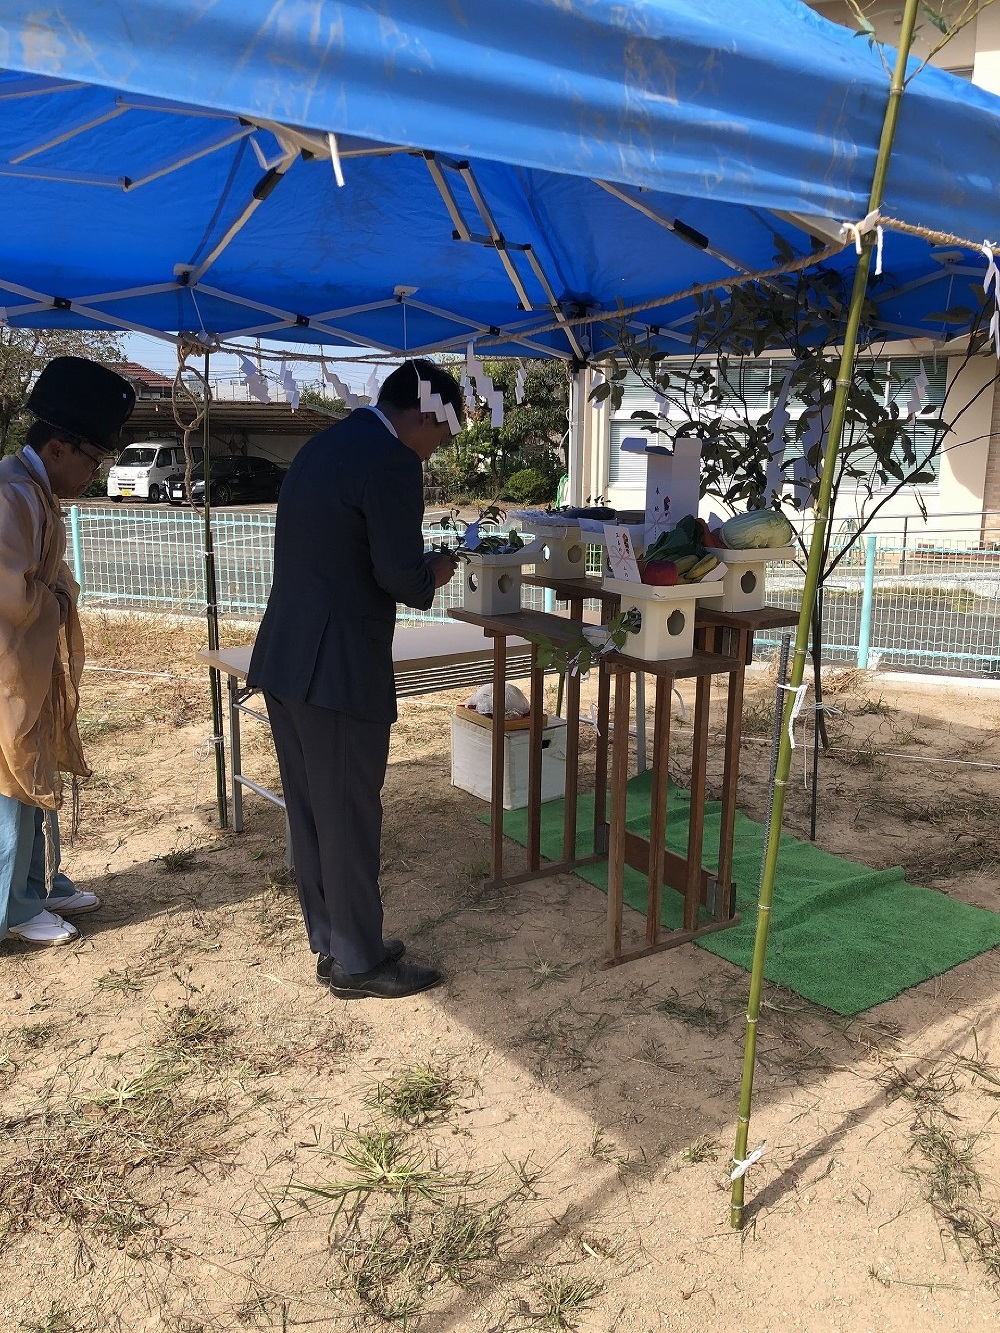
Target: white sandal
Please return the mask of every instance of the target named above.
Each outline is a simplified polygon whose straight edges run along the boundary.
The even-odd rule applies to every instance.
[[[84,913],[96,910],[101,907],[101,901],[94,893],[83,890],[78,890],[74,894],[61,897],[53,894],[46,899],[54,910],[54,914],[59,916]]]
[[[52,946],[68,944],[79,936],[79,931],[71,924],[52,912],[44,910],[24,923],[8,927],[7,937],[20,942],[44,946]]]

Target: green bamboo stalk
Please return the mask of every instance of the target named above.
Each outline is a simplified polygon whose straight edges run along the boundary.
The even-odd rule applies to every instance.
[[[871,239],[864,240],[855,273],[808,556],[803,598],[797,627],[789,688],[786,692],[765,861],[762,872],[747,1014],[747,1028],[734,1161],[743,1162],[747,1156],[760,1002],[787,783],[791,765],[790,723],[796,690],[802,683],[807,655],[812,614],[819,585],[836,461],[841,443],[873,246]],[[905,0],[896,62],[892,76],[868,206],[869,213],[881,205],[905,80],[905,72],[920,0]],[[736,1229],[743,1227],[744,1175],[732,1181],[731,1226]]]

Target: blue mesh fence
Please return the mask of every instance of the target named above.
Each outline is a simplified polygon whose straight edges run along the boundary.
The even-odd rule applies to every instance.
[[[69,515],[69,560],[83,591],[83,605],[196,613],[204,610],[205,529],[201,516],[192,510],[173,511],[157,507],[128,507],[73,506]],[[215,511],[211,519],[220,612],[236,617],[258,617],[263,613],[272,579],[274,512]]]
[[[977,525],[974,544],[969,544],[962,532],[882,533],[862,539],[824,582],[821,608],[824,659],[830,662],[992,676],[1000,673],[1000,550],[979,545]],[[799,607],[805,576],[795,565],[768,565],[766,597],[769,605]],[[777,644],[779,639],[775,633],[755,636],[759,649]]]
[[[973,533],[919,531],[863,538],[827,581],[823,599],[824,654],[829,662],[859,663],[867,641],[867,665],[992,675],[1000,674],[1000,551],[980,544],[978,519]],[[204,610],[204,524],[197,512],[156,507],[80,505],[69,509],[69,559],[82,586],[84,606],[199,614]],[[212,514],[212,529],[220,613],[230,618],[255,619],[262,615],[271,583],[274,511],[219,510]],[[803,572],[794,564],[772,564],[767,571],[767,603],[797,608],[803,587]],[[458,577],[437,593],[432,608],[426,614],[400,607],[401,624],[445,620],[450,607],[462,605],[463,581]],[[533,609],[552,609],[552,593],[525,585],[522,604]],[[600,572],[601,548],[588,547],[587,572]],[[437,526],[424,529],[428,544],[454,536]],[[757,649],[765,651],[779,640],[774,633],[757,636]]]

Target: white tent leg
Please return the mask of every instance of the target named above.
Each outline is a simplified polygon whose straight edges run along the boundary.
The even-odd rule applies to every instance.
[[[584,500],[585,470],[585,414],[587,406],[586,385],[587,378],[584,370],[574,370],[570,380],[569,434],[567,450],[568,472],[568,503],[573,506],[581,506]]]

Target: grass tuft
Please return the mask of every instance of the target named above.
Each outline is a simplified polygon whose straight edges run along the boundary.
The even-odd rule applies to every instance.
[[[554,1330],[570,1330],[577,1327],[580,1316],[589,1308],[604,1289],[604,1284],[598,1280],[587,1278],[572,1278],[561,1275],[551,1275],[541,1279],[535,1285],[534,1292],[540,1303],[540,1309],[533,1313],[533,1321],[538,1327]]]
[[[194,851],[190,848],[175,850],[165,853],[158,858],[169,873],[181,873],[194,869],[197,864]]]
[[[31,1319],[22,1320],[17,1327],[25,1333],[76,1333],[78,1326],[74,1319],[69,1312],[56,1302],[52,1302],[46,1315],[39,1320]]]
[[[742,716],[742,730],[744,735],[761,736],[771,736],[774,730],[775,716],[775,701],[773,693],[745,699]]]
[[[726,1016],[712,1007],[704,997],[699,996],[699,1004],[690,1004],[675,991],[673,995],[659,1002],[655,1007],[659,1011],[689,1026],[702,1031],[717,1033],[725,1027],[728,1021]]]
[[[885,703],[884,699],[881,694],[877,699],[866,698],[861,701],[855,712],[857,716],[864,716],[869,715],[883,717],[889,717],[895,710]]]
[[[408,1328],[422,1319],[427,1298],[440,1286],[464,1287],[500,1276],[503,1253],[519,1233],[517,1211],[534,1196],[538,1174],[524,1163],[508,1186],[497,1195],[495,1175],[475,1176],[468,1169],[453,1170],[436,1156],[431,1160],[402,1130],[346,1129],[332,1157],[346,1170],[344,1178],[318,1186],[293,1183],[292,1188],[316,1199],[329,1199],[335,1205],[330,1224],[329,1248],[342,1269],[343,1287],[355,1297],[364,1317]]]
[[[44,1020],[35,1023],[24,1025],[20,1030],[18,1034],[21,1046],[25,1051],[37,1051],[46,1045],[57,1030],[60,1024],[53,1020]]]
[[[343,1178],[314,1185],[292,1183],[290,1188],[334,1202],[333,1222],[337,1220],[345,1208],[354,1216],[372,1196],[384,1195],[395,1196],[407,1204],[413,1195],[429,1201],[439,1199],[451,1183],[448,1176],[418,1148],[409,1144],[405,1132],[397,1129],[368,1128],[363,1130],[345,1130],[338,1148],[328,1154],[348,1172]]]
[[[105,991],[135,993],[142,989],[141,983],[129,974],[128,970],[122,971],[111,969],[99,977],[96,982],[97,989]]]
[[[168,1017],[165,1045],[183,1052],[193,1049],[200,1052],[214,1051],[220,1054],[233,1033],[233,1028],[227,1017],[219,1011],[206,1006],[198,1006],[187,1003],[177,1007]]]
[[[687,1165],[693,1165],[708,1162],[715,1162],[719,1155],[721,1148],[718,1141],[706,1135],[702,1135],[680,1153],[681,1161]]]
[[[455,1083],[448,1071],[423,1064],[406,1069],[392,1079],[379,1084],[371,1100],[394,1119],[413,1128],[444,1118],[454,1107],[458,1095]]]

